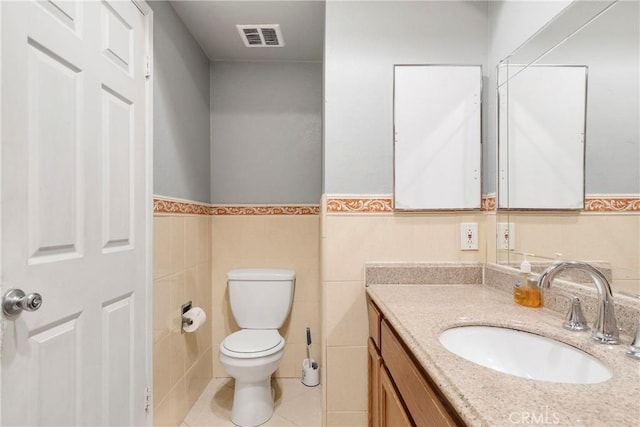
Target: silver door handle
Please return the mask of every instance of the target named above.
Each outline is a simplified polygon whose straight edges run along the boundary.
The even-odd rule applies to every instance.
[[[31,293],[27,295],[20,289],[11,289],[4,294],[2,301],[2,309],[4,314],[9,317],[18,316],[23,310],[28,311],[35,311],[39,309],[42,304],[42,296],[37,293]]]

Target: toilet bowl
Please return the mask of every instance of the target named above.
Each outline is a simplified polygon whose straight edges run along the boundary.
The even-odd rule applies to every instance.
[[[285,340],[280,336],[277,330],[242,330],[230,335],[221,343],[220,348],[219,359],[226,372],[235,379],[233,409],[232,407],[231,422],[242,427],[257,426],[264,423],[270,419],[273,413],[273,400],[270,382],[271,376],[277,368],[284,353]]]
[[[231,416],[231,421],[238,426],[253,427],[267,422],[273,414],[274,404],[270,381],[272,375],[277,369],[284,352],[285,340],[278,331],[288,316],[291,308],[295,278],[295,272],[288,270],[266,269],[243,269],[231,271],[227,274],[230,304],[235,320],[242,329],[227,336],[219,346],[219,359],[225,371],[235,379],[233,404]]]

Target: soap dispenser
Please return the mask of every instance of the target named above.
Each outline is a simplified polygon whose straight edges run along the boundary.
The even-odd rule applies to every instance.
[[[520,276],[514,285],[514,301],[518,304],[529,307],[540,307],[542,304],[541,291],[536,281],[532,279],[530,275],[531,271],[531,265],[527,258],[528,253],[523,254],[524,258],[520,266]]]

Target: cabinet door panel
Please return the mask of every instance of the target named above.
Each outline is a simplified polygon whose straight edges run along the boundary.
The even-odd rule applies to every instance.
[[[418,425],[431,426],[455,426],[456,424],[453,420],[435,392],[434,392],[412,360],[407,354],[399,341],[395,336],[387,322],[383,320],[381,329],[382,357],[412,417]]]
[[[380,405],[380,427],[411,427],[416,425],[410,419],[394,386],[384,366],[381,366],[379,373],[380,379],[380,399],[379,397]]]
[[[367,303],[368,318],[369,330],[369,335],[373,340],[376,346],[379,350],[380,346],[380,330],[381,314],[378,309],[372,301],[368,300]]]
[[[368,341],[368,427],[379,427],[379,386],[380,388],[379,374],[382,364],[382,360],[371,337]]]

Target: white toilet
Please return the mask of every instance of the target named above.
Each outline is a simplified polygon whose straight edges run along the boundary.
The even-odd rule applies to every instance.
[[[295,280],[295,271],[278,269],[257,269],[253,268],[228,271],[227,280],[231,310],[237,323],[242,329],[227,336],[219,346],[219,359],[226,372],[235,379],[235,385],[231,421],[238,426],[251,427],[263,424],[271,418],[274,405],[270,382],[271,375],[277,368],[284,352],[285,341],[278,331],[288,317],[292,305]]]

